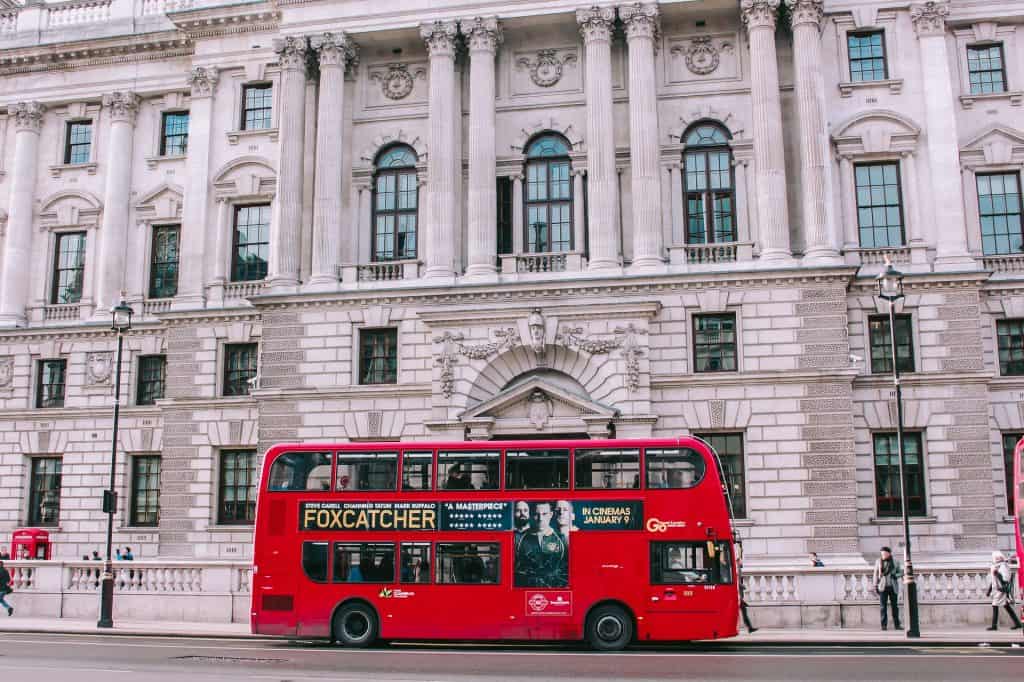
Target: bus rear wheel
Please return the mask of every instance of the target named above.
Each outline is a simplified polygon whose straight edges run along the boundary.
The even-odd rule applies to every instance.
[[[624,649],[633,640],[633,621],[629,614],[621,607],[609,604],[598,607],[592,611],[587,620],[586,629],[586,639],[592,648],[599,651],[618,651]]]
[[[376,641],[378,633],[378,620],[375,612],[370,606],[360,603],[352,603],[344,606],[335,613],[332,627],[334,640],[346,647],[355,648],[364,648],[370,646]]]

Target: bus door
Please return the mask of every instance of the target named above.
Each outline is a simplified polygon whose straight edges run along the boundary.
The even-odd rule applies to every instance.
[[[723,541],[650,541],[650,581],[647,609],[649,616],[656,622],[666,623],[672,616],[700,614],[720,614],[727,605],[735,590],[731,589],[735,578],[729,544]]]

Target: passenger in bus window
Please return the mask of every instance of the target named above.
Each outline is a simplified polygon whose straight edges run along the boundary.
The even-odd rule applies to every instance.
[[[445,489],[474,489],[469,478],[468,472],[464,471],[461,462],[454,462],[449,468],[445,485]]]

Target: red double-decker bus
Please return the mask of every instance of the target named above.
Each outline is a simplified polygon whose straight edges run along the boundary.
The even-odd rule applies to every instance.
[[[586,640],[597,650],[618,650],[633,642],[724,638],[736,635],[739,598],[732,530],[718,459],[709,446],[697,438],[659,440],[430,442],[276,445],[266,453],[257,502],[251,620],[253,633],[330,639],[352,647],[368,646],[376,640]]]

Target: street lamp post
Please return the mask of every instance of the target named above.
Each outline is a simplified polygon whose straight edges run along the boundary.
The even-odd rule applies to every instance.
[[[895,304],[904,297],[903,284],[903,274],[894,268],[887,257],[885,270],[876,278],[879,297],[888,303],[892,365],[897,417],[897,438],[900,490],[900,498],[904,536],[904,582],[907,594],[908,626],[906,634],[908,638],[920,638],[917,589],[913,570],[909,515],[907,500],[907,486],[904,456],[904,438],[902,392],[898,364],[895,328]]]
[[[114,583],[112,559],[112,537],[114,516],[116,512],[116,496],[115,485],[117,444],[119,413],[123,340],[124,333],[130,330],[133,310],[122,297],[118,304],[111,309],[112,319],[112,328],[117,334],[117,344],[114,391],[114,403],[109,486],[103,496],[103,510],[107,515],[106,554],[101,586],[101,594],[100,617],[96,625],[100,628],[113,628],[112,616]]]

